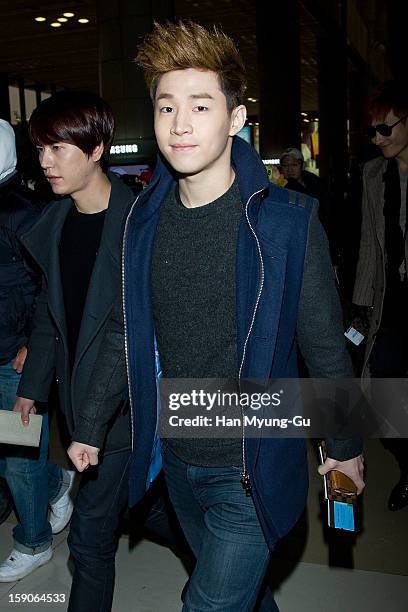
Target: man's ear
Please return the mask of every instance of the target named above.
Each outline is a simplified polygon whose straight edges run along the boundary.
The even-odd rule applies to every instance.
[[[231,121],[230,136],[234,136],[244,127],[247,115],[247,108],[243,105],[241,105],[235,108],[234,108],[231,114]]]
[[[96,162],[100,161],[104,151],[104,144],[101,142],[96,146],[91,154],[91,157],[94,162]]]

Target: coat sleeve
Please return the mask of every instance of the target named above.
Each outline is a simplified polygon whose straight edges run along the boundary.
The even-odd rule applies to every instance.
[[[55,369],[55,352],[56,332],[48,310],[47,289],[44,278],[41,291],[37,300],[32,331],[28,344],[28,351],[17,393],[18,396],[29,398],[37,401],[46,402],[48,401],[49,392]]]
[[[12,210],[8,220],[9,226],[8,236],[10,241],[10,247],[13,253],[13,259],[18,270],[17,274],[20,281],[18,290],[21,301],[18,310],[14,315],[20,314],[23,321],[22,335],[20,337],[19,348],[26,345],[31,334],[33,326],[33,321],[35,310],[35,299],[39,293],[41,285],[41,272],[20,241],[21,236],[33,226],[35,222],[39,219],[41,212],[40,206],[35,204],[21,195],[19,198],[15,197],[10,199],[10,203]]]
[[[372,212],[369,207],[369,201],[367,193],[367,188],[366,167],[363,176],[362,216],[361,234],[360,243],[359,256],[356,271],[356,278],[353,293],[353,303],[363,306],[372,306],[374,299],[374,292],[376,268],[376,256],[375,245],[376,241],[375,228],[373,223]]]
[[[75,428],[72,437],[73,441],[85,443],[98,448],[102,448],[110,421],[114,417],[118,406],[128,395],[127,372],[126,367],[124,326],[122,306],[122,300],[118,299],[113,308],[105,329],[105,335],[92,371],[89,387],[82,405],[76,407],[76,419]]]
[[[316,378],[351,378],[353,374],[352,364],[345,345],[341,307],[335,284],[333,270],[331,264],[327,239],[322,227],[318,219],[316,206],[311,214],[304,266],[303,280],[299,304],[297,332],[298,345],[309,371],[310,376]],[[358,456],[362,451],[362,442],[360,438],[343,440],[327,439],[326,443],[328,456],[341,461]]]

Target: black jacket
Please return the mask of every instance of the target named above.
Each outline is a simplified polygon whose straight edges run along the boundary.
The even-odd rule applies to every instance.
[[[26,344],[29,336],[33,314],[35,297],[39,286],[39,277],[29,263],[27,255],[24,251],[19,239],[37,220],[41,213],[41,207],[33,192],[22,185],[18,174],[14,173],[11,177],[0,183],[0,364],[4,364],[14,359],[19,349]]]
[[[100,246],[93,270],[84,309],[73,368],[71,373],[67,342],[67,335],[59,260],[59,241],[67,213],[74,204],[71,198],[65,198],[49,205],[39,223],[23,237],[24,245],[43,271],[43,286],[38,301],[33,330],[28,347],[28,354],[17,395],[40,401],[47,401],[51,383],[55,375],[58,384],[60,403],[67,422],[68,430],[72,435],[76,422],[76,410],[82,403],[91,380],[93,366],[104,336],[105,326],[114,303],[121,291],[120,256],[125,214],[134,197],[130,189],[119,179],[110,175],[112,189],[108,208],[106,214]],[[129,414],[125,407],[127,396],[116,397],[113,415],[109,424],[105,452],[129,447]]]

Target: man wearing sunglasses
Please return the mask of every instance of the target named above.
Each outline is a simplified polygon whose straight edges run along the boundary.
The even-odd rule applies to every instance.
[[[382,378],[403,378],[407,376],[408,364],[408,293],[407,270],[408,257],[407,218],[408,136],[408,89],[406,84],[393,81],[386,84],[378,95],[372,99],[369,109],[371,124],[366,130],[373,143],[380,149],[381,155],[365,165],[363,175],[362,226],[359,260],[357,267],[353,298],[354,303],[365,308],[370,316],[364,318],[370,321],[368,325],[366,349],[363,370],[363,377],[367,376],[369,369],[371,377]],[[396,511],[408,505],[408,438],[400,438],[383,441],[397,459],[401,472],[400,479],[391,492],[388,504],[389,510]]]

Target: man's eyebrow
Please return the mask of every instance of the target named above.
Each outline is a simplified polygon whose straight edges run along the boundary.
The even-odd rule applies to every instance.
[[[172,94],[163,92],[156,97],[156,101],[158,101],[162,99],[172,99],[175,97]]]
[[[212,95],[206,92],[201,92],[203,93],[193,94],[189,95],[189,98],[194,99],[209,99],[213,100],[214,99]],[[163,92],[157,96],[156,101],[158,101],[162,99],[174,99],[174,95],[169,93]]]
[[[193,94],[192,93],[189,97],[193,99],[214,99],[212,95],[208,93],[204,92],[203,93]]]

